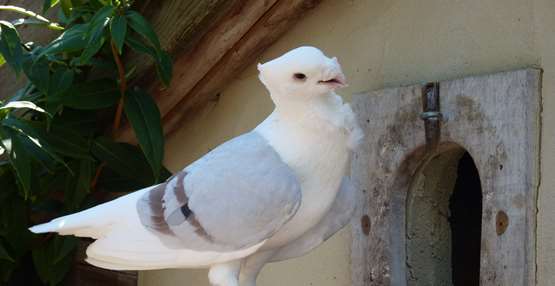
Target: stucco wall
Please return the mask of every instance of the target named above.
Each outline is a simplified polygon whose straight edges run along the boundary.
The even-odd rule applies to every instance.
[[[555,142],[555,1],[550,0],[325,0],[321,5],[264,54],[260,61],[266,61],[292,48],[302,45],[313,45],[321,48],[329,55],[338,56],[351,86],[339,92],[347,99],[355,92],[436,80],[442,80],[532,66],[544,68],[542,146],[541,155],[542,173],[538,209],[538,234],[537,238],[538,286],[555,285],[555,209],[555,168]],[[183,123],[181,130],[168,139],[166,163],[172,170],[177,170],[225,140],[252,128],[271,111],[272,105],[256,75],[254,65],[239,76],[222,94],[219,102],[199,115],[196,119]],[[350,270],[349,259],[350,231],[345,229],[309,256],[287,262],[274,264],[265,268],[259,280],[260,286],[283,285],[350,285]],[[205,270],[186,271],[168,270],[141,273],[141,285],[196,285],[208,285]]]

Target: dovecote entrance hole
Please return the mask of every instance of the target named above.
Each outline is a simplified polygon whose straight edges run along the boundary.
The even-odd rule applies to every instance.
[[[421,85],[384,89],[353,96],[353,108],[366,135],[364,143],[355,151],[351,167],[351,179],[357,190],[360,204],[352,221],[353,239],[351,253],[352,281],[354,286],[409,286],[432,285],[463,286],[535,285],[536,206],[539,176],[539,159],[541,71],[534,69],[520,70],[440,82],[433,86],[439,95],[437,105],[428,105]]]
[[[407,284],[411,286],[435,285],[456,286],[479,286],[482,206],[482,194],[479,175],[473,160],[469,153],[462,148],[457,147],[437,155],[427,162],[413,177],[407,198],[406,207],[406,246]]]

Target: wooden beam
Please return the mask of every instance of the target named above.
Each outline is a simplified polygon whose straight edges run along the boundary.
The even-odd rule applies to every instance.
[[[165,90],[161,90],[154,95],[163,116],[166,114],[178,103],[183,99],[183,96],[190,92],[193,88],[234,46],[249,30],[278,0],[259,1],[261,0],[251,0],[249,1],[237,1],[232,9],[228,12],[228,16],[223,18],[212,30],[208,32],[196,46],[189,52],[176,59],[174,66],[174,75],[172,80],[173,84],[172,88]]]
[[[271,1],[241,1],[208,32],[204,36],[190,52],[183,54],[175,60],[174,73],[171,87],[165,90],[153,90],[162,114],[165,135],[177,129],[185,116],[190,116],[189,112],[213,98],[226,84],[252,63],[264,50],[270,46],[299,20],[307,12],[319,4],[320,0],[275,0]],[[134,142],[132,131],[129,127],[125,127],[120,133],[119,139],[128,142]]]
[[[282,0],[277,3],[249,30],[247,34],[236,43],[233,47],[205,76],[163,119],[165,132],[170,133],[176,130],[184,115],[195,106],[201,104],[211,96],[215,96],[227,83],[233,79],[243,70],[255,61],[260,54],[269,47],[287,31],[307,12],[318,5],[321,0]]]
[[[158,36],[162,47],[174,57],[179,57],[180,54],[188,52],[195,47],[199,39],[220,19],[227,14],[236,2],[242,2],[239,0],[212,0],[194,1],[172,0],[152,1],[137,1],[137,8],[152,25]],[[158,82],[152,60],[148,56],[141,54],[134,54],[125,60],[127,65],[137,65],[136,73],[141,77],[140,82],[148,82],[142,86],[151,87],[153,82]]]

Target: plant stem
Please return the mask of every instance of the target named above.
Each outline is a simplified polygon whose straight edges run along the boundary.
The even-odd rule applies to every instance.
[[[127,82],[125,73],[125,69],[122,62],[116,47],[114,41],[111,41],[111,47],[112,53],[118,69],[119,81],[120,99],[117,107],[116,112],[113,123],[112,132],[112,137],[115,138],[120,126],[123,112],[123,108],[125,100],[125,95],[127,88]],[[91,182],[91,189],[95,189],[96,186],[101,173],[103,169],[106,165],[106,162],[102,162],[98,167],[96,171],[95,176]]]
[[[91,186],[90,184],[91,190],[93,190],[95,189],[99,179],[101,173],[106,164],[105,162],[102,162],[98,167],[95,173],[95,175],[92,181],[91,182]]]
[[[64,30],[64,27],[61,27],[59,24],[50,22],[45,22],[34,19],[26,19],[20,18],[22,19],[18,19],[11,22],[14,26],[31,25],[39,26],[43,26],[51,30],[61,31]]]
[[[17,6],[9,5],[0,5],[0,11],[9,11],[18,13],[35,19],[45,24],[47,28],[54,30],[64,30],[64,27],[61,26],[57,23],[53,22],[42,16],[34,12]]]
[[[111,45],[112,53],[118,69],[119,78],[120,82],[119,84],[120,90],[120,99],[117,108],[113,124],[112,133],[113,131],[113,137],[115,137],[116,133],[119,129],[122,115],[125,96],[125,93],[127,89],[127,82],[125,74],[125,69],[123,65],[115,44],[114,41],[111,41]]]

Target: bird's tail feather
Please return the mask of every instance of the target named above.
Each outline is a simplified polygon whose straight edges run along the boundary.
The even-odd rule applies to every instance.
[[[96,239],[102,234],[101,229],[98,229],[99,221],[101,224],[102,220],[99,216],[96,222],[91,220],[91,214],[87,210],[85,211],[55,219],[47,223],[39,224],[28,229],[34,233],[41,233],[56,232],[63,235],[73,235],[83,237],[91,237]]]
[[[63,235],[72,235],[84,237],[89,237],[98,239],[108,231],[113,221],[136,213],[135,208],[137,198],[143,193],[148,190],[148,188],[130,194],[117,199],[77,213],[58,218],[46,223],[34,226],[28,229],[34,233],[39,233],[56,232]]]
[[[55,221],[51,221],[53,222],[46,223],[39,225],[34,226],[28,229],[32,232],[38,234],[43,233],[56,232],[62,235],[73,235],[79,237],[88,237],[96,239],[100,238],[104,232],[97,228],[84,227],[80,228],[76,228],[70,229],[62,227]]]

